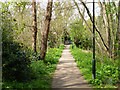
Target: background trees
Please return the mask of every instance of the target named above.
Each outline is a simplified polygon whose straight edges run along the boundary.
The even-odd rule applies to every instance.
[[[84,31],[88,30],[89,36],[90,34],[89,41],[92,35],[92,16],[91,9],[89,9],[88,4],[91,4],[87,2],[83,2],[80,0],[79,1],[73,0],[65,2],[64,0],[62,1],[54,1],[53,3],[53,7],[51,21],[50,30],[48,36],[48,45],[46,46],[51,47],[59,47],[60,43],[63,43],[65,39],[65,32],[68,33],[68,37],[70,37],[70,29],[72,28],[68,27],[77,20],[79,21],[81,18],[81,22],[86,30]],[[40,51],[43,52],[43,51],[39,49],[43,47],[41,40],[46,40],[42,38],[43,36],[41,32],[44,31],[43,28],[44,27],[45,13],[46,11],[44,6],[43,3],[37,2],[36,3],[36,10],[37,8],[36,14],[34,18],[34,27],[33,24],[33,17],[32,13],[33,13],[31,9],[32,9],[32,2],[15,2],[8,5],[10,6],[9,9],[11,16],[10,16],[13,20],[14,24],[13,24],[15,29],[13,33],[18,35],[17,36],[14,40],[21,42],[22,42],[29,47],[32,48],[36,46],[36,51],[35,49],[33,50],[40,53]],[[100,14],[97,14],[96,19],[96,46],[97,48],[95,49],[101,52],[102,52],[111,58],[117,56],[117,54],[116,50],[118,50],[119,42],[118,36],[119,34],[119,18],[118,11],[119,11],[118,7],[119,3],[117,2],[102,2],[98,0],[98,1],[97,3],[100,10]],[[34,28],[34,35],[33,32],[33,26]],[[89,19],[86,19],[86,15],[87,17]],[[30,40],[34,42],[29,42]],[[37,33],[36,31],[35,29],[37,29]],[[36,45],[35,45],[35,41],[36,41]],[[37,40],[34,39],[37,38]],[[31,38],[34,37],[33,39]],[[36,17],[36,21],[35,19]]]
[[[104,53],[110,57],[114,57],[115,55],[114,51],[115,49],[115,42],[116,42],[115,38],[116,36],[114,32],[118,31],[114,29],[117,28],[115,24],[114,25],[114,21],[118,20],[118,18],[115,18],[119,16],[116,14],[112,14],[117,11],[117,7],[116,9],[117,6],[116,6],[118,2],[117,3],[115,2],[101,2],[99,1],[98,3],[100,7],[101,12],[100,17],[99,15],[97,20],[96,18],[96,25],[95,25],[97,33],[96,34],[96,38],[97,38],[96,40],[98,44],[95,45],[98,45],[99,49],[101,48],[104,52]],[[86,2],[84,2],[81,0],[80,1],[83,6],[84,6],[91,21],[92,24],[92,16],[90,11],[85,3]],[[83,17],[78,5],[76,1],[74,0],[73,1],[75,4],[78,10],[81,17],[81,19],[82,17],[84,21],[87,26],[87,27],[91,32],[91,30],[86,21]],[[98,19],[101,17],[104,17],[102,18],[101,19],[98,23]],[[112,6],[114,5],[115,7]],[[102,42],[103,44],[100,43]],[[100,23],[101,21],[101,25]],[[106,52],[107,50],[107,54]],[[99,38],[101,39],[98,39]]]
[[[8,6],[7,5],[6,10],[9,10],[8,15],[9,13],[9,17],[2,14],[2,18],[6,19],[10,19],[8,20],[2,20],[3,24],[7,23],[6,27],[11,28],[12,32],[12,34],[10,30],[4,33],[11,33],[13,36],[9,35],[5,36],[3,31],[3,38],[9,37],[15,41],[21,42],[23,43],[30,48],[33,48],[33,51],[40,53],[41,58],[44,58],[47,47],[49,48],[52,47],[59,47],[60,43],[64,42],[66,37],[71,37],[71,39],[77,44],[78,48],[81,41],[83,46],[84,42],[80,37],[82,36],[88,45],[90,43],[89,40],[91,40],[92,34],[92,21],[93,17],[92,16],[91,9],[89,9],[88,2],[84,2],[81,0],[77,1],[75,0],[67,1],[67,2],[63,0],[64,1],[49,1],[48,3],[47,10],[49,11],[46,11],[44,6],[45,4],[38,2],[37,1],[35,5],[35,1],[31,2],[10,2]],[[96,19],[96,26],[95,24],[96,32],[96,49],[98,53],[104,52],[104,54],[111,58],[115,58],[118,54],[119,46],[119,6],[118,8],[119,2],[102,2],[99,0],[98,1],[97,3],[100,10],[100,14],[97,14]],[[76,33],[77,30],[81,30],[83,32],[81,33]],[[53,6],[49,6],[49,2],[53,2]],[[52,8],[50,9],[50,11],[48,7]],[[86,19],[86,15],[87,17],[89,19]],[[31,10],[33,7],[33,13],[32,10]],[[74,24],[74,23],[78,23],[79,24]],[[48,18],[48,23],[47,21]],[[48,40],[48,45],[47,43]],[[91,48],[91,43],[90,46]]]

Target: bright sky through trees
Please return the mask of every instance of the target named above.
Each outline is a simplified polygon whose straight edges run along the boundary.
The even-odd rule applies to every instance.
[[[89,2],[87,5],[87,6],[89,9],[92,15],[93,15],[93,2],[92,4],[93,0],[83,0],[84,1]],[[42,6],[45,10],[47,5],[48,0],[36,0],[36,2],[40,2],[41,4],[41,8]],[[95,3],[95,17],[99,15],[100,15],[100,9],[98,3]],[[15,2],[33,2],[30,0],[1,0],[1,2],[8,2],[6,1]],[[87,12],[85,12],[85,19],[87,20],[89,18],[87,14]],[[53,2],[60,1],[66,1],[66,2],[70,0],[53,0]],[[111,0],[109,1],[113,1],[117,2],[119,0]],[[81,5],[78,7],[82,8],[84,6]],[[77,9],[76,11],[75,9],[75,13],[78,13]],[[96,2],[98,2],[98,0],[94,0]],[[79,0],[75,0],[78,2],[79,2]],[[110,0],[105,0],[107,2]],[[72,0],[70,1],[73,2]],[[99,0],[102,1],[104,0]]]

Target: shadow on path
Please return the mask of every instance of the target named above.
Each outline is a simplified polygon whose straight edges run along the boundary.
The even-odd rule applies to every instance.
[[[70,52],[70,45],[66,45],[65,49],[63,51],[60,59],[59,60],[56,70],[54,74],[54,76],[52,84],[52,89],[54,90],[55,87],[56,89],[59,88],[59,89],[61,88],[62,90],[66,90],[62,88],[87,88],[92,89],[85,79],[84,78],[80,72],[78,67],[77,66],[77,65],[73,57]]]

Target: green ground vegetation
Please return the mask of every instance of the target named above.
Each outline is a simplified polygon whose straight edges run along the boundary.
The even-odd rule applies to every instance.
[[[71,45],[71,52],[73,56],[74,57],[77,64],[80,70],[80,71],[85,78],[88,82],[88,83],[92,84],[93,87],[98,88],[114,88],[118,86],[119,77],[118,70],[118,60],[112,60],[107,57],[104,56],[104,58],[102,61],[96,54],[96,77],[95,81],[93,78],[92,80],[92,61],[93,57],[92,54],[93,56],[92,52],[86,53],[82,52],[82,49],[77,48],[74,44],[73,46],[73,50]]]

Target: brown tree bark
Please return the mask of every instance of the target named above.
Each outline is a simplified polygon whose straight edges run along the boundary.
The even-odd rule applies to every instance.
[[[42,35],[41,46],[40,51],[41,49],[40,53],[41,51],[41,55],[40,56],[43,61],[45,58],[47,46],[48,35],[49,33],[50,23],[52,15],[52,8],[53,0],[48,0],[47,9],[45,18],[44,23],[44,27],[42,31]]]
[[[33,52],[37,53],[36,49],[36,45],[37,33],[37,20],[36,7],[36,0],[34,0],[32,1],[33,13],[33,24],[32,28],[33,26],[32,33],[33,31],[32,42],[32,48]]]

